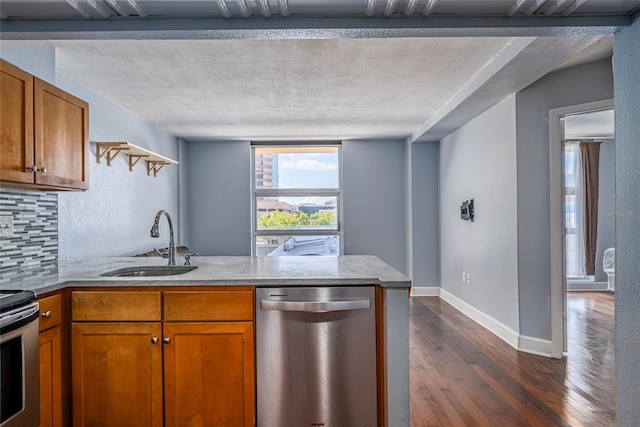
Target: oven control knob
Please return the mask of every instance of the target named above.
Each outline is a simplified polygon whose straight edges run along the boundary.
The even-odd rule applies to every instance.
[[[51,318],[52,314],[50,310],[47,311],[43,313],[42,312],[42,317],[47,318]]]
[[[157,337],[152,337],[151,339],[151,343],[153,344],[157,344],[159,340],[158,339]]]

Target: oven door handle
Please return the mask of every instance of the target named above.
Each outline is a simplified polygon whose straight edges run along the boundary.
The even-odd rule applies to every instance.
[[[369,299],[360,299],[358,300],[347,300],[325,301],[286,301],[264,300],[260,300],[260,308],[264,310],[294,311],[299,312],[322,313],[337,311],[346,311],[362,309],[369,309],[371,304]]]
[[[13,310],[0,316],[0,334],[4,334],[19,328],[39,318],[39,305],[35,303],[22,308]]]

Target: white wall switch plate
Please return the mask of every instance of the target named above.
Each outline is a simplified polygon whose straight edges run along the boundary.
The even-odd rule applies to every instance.
[[[471,275],[470,273],[466,273],[466,284],[471,284]]]
[[[463,270],[462,275],[462,283],[466,283],[466,274]]]
[[[14,231],[13,216],[11,215],[6,215],[2,214],[4,215],[0,215],[0,237],[11,237],[14,235]]]

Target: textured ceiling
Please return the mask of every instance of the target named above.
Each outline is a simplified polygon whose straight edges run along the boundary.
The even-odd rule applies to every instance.
[[[402,39],[275,40],[122,41],[56,41],[56,66],[58,71],[139,116],[178,136],[189,139],[322,139],[375,138],[405,138],[413,132],[509,43],[511,38],[406,38]]]

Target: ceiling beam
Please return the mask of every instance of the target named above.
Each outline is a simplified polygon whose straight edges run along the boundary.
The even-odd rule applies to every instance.
[[[94,0],[85,0],[87,4],[97,11],[99,15],[106,19],[110,17],[111,17],[111,13],[105,9],[103,5],[98,3]]]
[[[522,6],[527,0],[517,0],[514,4],[506,13],[507,16],[514,16]]]
[[[437,2],[437,0],[428,0],[428,1],[422,13],[425,16],[429,16],[432,12]]]
[[[236,0],[237,5],[240,9],[241,15],[246,18],[250,17],[251,16],[251,12],[246,2],[246,0]]]
[[[129,13],[124,10],[117,2],[117,0],[104,0],[107,5],[120,16],[127,17],[129,16]]]
[[[290,15],[288,0],[279,0],[280,14],[285,17]]]
[[[366,0],[366,8],[365,12],[366,16],[373,16],[375,12],[375,8],[377,1],[378,0]]]
[[[126,1],[136,12],[139,17],[144,18],[148,17],[148,14],[137,4],[136,0],[126,0]]]
[[[86,19],[90,19],[94,16],[93,15],[87,11],[81,6],[78,4],[76,0],[66,0],[66,3],[70,5],[73,8],[81,15]]]
[[[531,84],[600,39],[599,37],[529,37],[525,38],[515,38],[497,55],[470,79],[430,117],[407,138],[409,142],[439,141],[453,132],[508,96],[523,89]]]
[[[551,3],[551,5],[545,10],[544,14],[545,16],[549,16],[551,15],[563,5],[565,4],[567,0],[556,0],[555,2]]]
[[[256,0],[257,5],[260,12],[263,16],[267,18],[271,16],[268,0]]]
[[[391,16],[395,11],[399,0],[387,0],[387,3],[383,12],[384,16]]]
[[[227,18],[231,18],[232,15],[229,10],[226,0],[217,0],[217,3],[223,17],[229,19]]]
[[[568,16],[581,6],[587,1],[585,0],[574,0],[574,3],[566,9],[563,13],[564,16]]]
[[[268,20],[177,19],[173,20],[141,20],[137,19],[115,20],[18,21],[4,20],[0,29],[0,39],[5,40],[135,40],[258,39],[340,39],[363,38],[444,37],[527,37],[531,36],[548,37],[562,36],[574,37],[609,36],[632,23],[632,18],[628,16],[584,17],[530,17],[461,18],[457,19],[432,17],[428,19],[390,19],[382,17],[344,18],[272,17]]]

